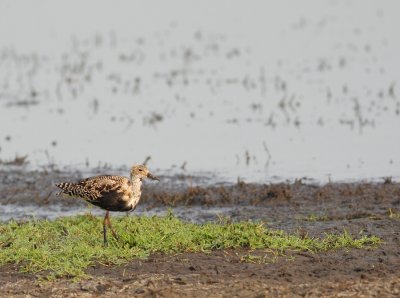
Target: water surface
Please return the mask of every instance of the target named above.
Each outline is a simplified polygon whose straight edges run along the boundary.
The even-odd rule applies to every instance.
[[[154,2],[119,2],[77,1],[58,3],[43,1],[34,3],[6,2],[0,4],[0,160],[10,161],[17,155],[28,155],[29,167],[34,168],[49,164],[85,169],[107,165],[118,167],[142,162],[150,157],[147,164],[155,170],[217,173],[222,181],[235,181],[239,177],[248,181],[270,181],[309,177],[318,181],[376,179],[386,176],[399,177],[400,139],[397,132],[400,122],[399,55],[400,41],[397,37],[399,2],[393,1],[288,1],[224,2],[202,1],[195,4],[184,1]]]

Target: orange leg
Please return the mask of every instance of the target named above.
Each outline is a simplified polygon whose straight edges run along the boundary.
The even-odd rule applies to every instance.
[[[107,210],[106,215],[103,221],[103,232],[104,242],[104,246],[108,246],[107,236],[107,232],[106,221],[108,216],[108,212]]]
[[[109,228],[110,228],[112,233],[115,238],[115,239],[119,240],[119,238],[112,226],[111,224],[109,215],[109,211],[106,212],[105,220]]]

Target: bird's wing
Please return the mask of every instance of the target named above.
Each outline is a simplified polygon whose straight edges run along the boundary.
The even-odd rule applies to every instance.
[[[111,194],[112,193],[122,193],[126,190],[126,186],[130,184],[130,180],[126,177],[107,175],[102,176],[98,176],[92,177],[82,180],[76,184],[77,187],[75,195],[77,195],[89,201],[95,201]]]

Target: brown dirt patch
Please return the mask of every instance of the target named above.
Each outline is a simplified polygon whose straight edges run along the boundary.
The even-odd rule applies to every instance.
[[[183,296],[198,297],[264,297],[273,295],[286,296],[336,296],[340,295],[369,296],[395,296],[400,294],[400,253],[389,252],[390,248],[385,246],[375,250],[364,250],[342,251],[317,255],[304,252],[291,253],[289,257],[280,257],[274,263],[259,263],[243,262],[248,254],[273,257],[270,253],[262,251],[216,251],[209,254],[181,254],[173,256],[153,255],[147,260],[135,260],[123,266],[113,266],[95,265],[87,271],[92,277],[87,280],[76,282],[64,279],[53,282],[35,282],[34,275],[17,273],[14,266],[3,267],[0,274],[2,284],[0,295],[5,296],[68,296],[101,296],[109,297],[117,295],[121,297],[137,296],[152,297],[179,297]]]

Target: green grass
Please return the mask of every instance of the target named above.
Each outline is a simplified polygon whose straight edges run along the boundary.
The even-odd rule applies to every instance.
[[[400,212],[398,212],[394,210],[393,211],[390,207],[389,212],[389,218],[393,219],[400,220]]]
[[[311,238],[270,229],[258,222],[244,222],[232,223],[227,221],[219,223],[195,224],[184,222],[170,214],[164,217],[130,217],[112,218],[113,225],[120,237],[119,241],[114,240],[109,232],[109,247],[103,247],[102,228],[102,219],[90,215],[62,218],[54,221],[38,220],[21,223],[14,221],[0,224],[0,265],[11,263],[20,265],[23,271],[34,273],[40,272],[48,278],[53,278],[65,276],[72,277],[84,277],[86,268],[95,263],[110,264],[120,264],[137,257],[144,258],[152,253],[161,253],[170,254],[186,252],[207,252],[213,250],[235,248],[264,249],[280,252],[295,250],[318,252],[347,248],[365,248],[379,244],[381,240],[375,236],[356,239],[346,232],[339,234],[326,234],[321,238]]]
[[[328,216],[324,215],[319,215],[312,214],[308,215],[309,216],[303,218],[303,220],[312,222],[321,221],[327,221],[329,220]]]

